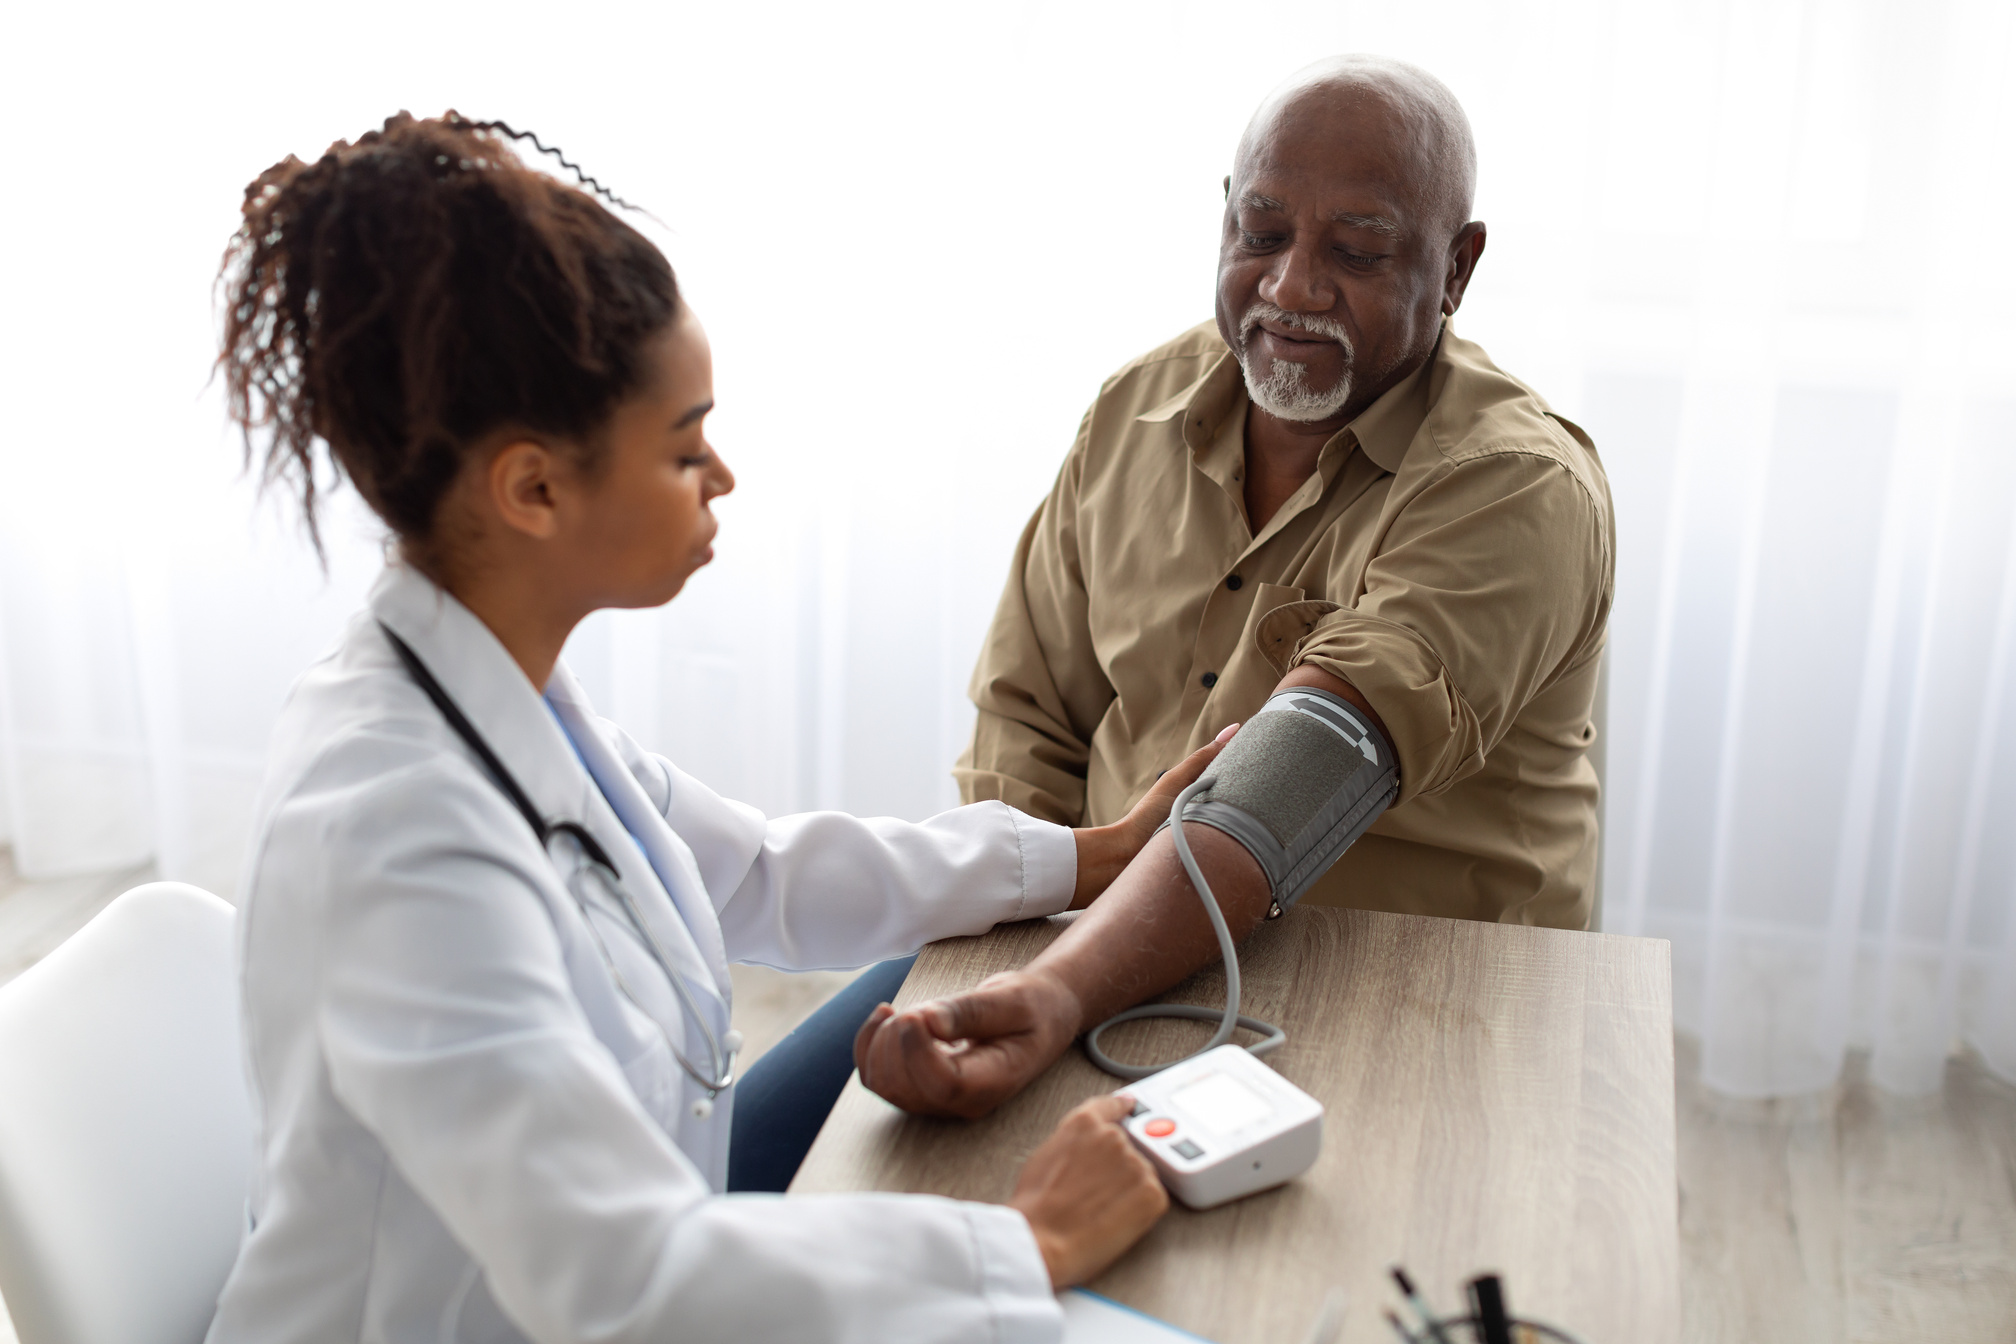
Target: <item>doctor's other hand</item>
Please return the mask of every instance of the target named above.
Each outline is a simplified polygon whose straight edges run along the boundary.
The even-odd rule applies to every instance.
[[[1081,1028],[1082,1008],[1078,996],[1057,977],[1026,969],[995,974],[963,994],[913,1005],[899,1013],[886,1003],[877,1007],[858,1032],[853,1055],[863,1084],[893,1104],[912,1113],[973,1119],[984,1116],[1039,1075],[1069,1047]]]
[[[1107,826],[1074,829],[1077,857],[1077,877],[1069,909],[1083,909],[1099,896],[1149,842],[1168,815],[1178,793],[1196,781],[1241,727],[1235,723],[1222,730],[1213,741],[1193,752],[1175,766],[1162,773],[1153,786],[1120,821]]]
[[[1008,1204],[1026,1217],[1057,1291],[1095,1277],[1146,1234],[1168,1207],[1168,1197],[1151,1164],[1127,1137],[1119,1122],[1131,1112],[1133,1101],[1125,1095],[1108,1095],[1089,1100],[1071,1111],[1025,1164]]]

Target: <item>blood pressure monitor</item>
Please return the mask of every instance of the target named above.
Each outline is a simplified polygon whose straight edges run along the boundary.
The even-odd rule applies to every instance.
[[[1206,1209],[1279,1185],[1309,1169],[1320,1152],[1323,1110],[1321,1104],[1239,1046],[1226,1043],[1131,1084],[1125,1089],[1137,1104],[1123,1126],[1155,1166],[1164,1184],[1181,1202],[1194,1209]]]

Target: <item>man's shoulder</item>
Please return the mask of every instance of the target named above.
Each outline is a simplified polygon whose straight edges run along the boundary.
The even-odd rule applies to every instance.
[[[1446,331],[1436,357],[1430,394],[1431,408],[1422,429],[1445,466],[1514,453],[1550,459],[1564,467],[1607,512],[1608,484],[1592,439],[1581,427],[1554,410],[1539,392],[1499,367],[1479,344],[1461,338]]]

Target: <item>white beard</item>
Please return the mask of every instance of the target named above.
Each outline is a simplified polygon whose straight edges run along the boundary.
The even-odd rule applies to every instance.
[[[1339,325],[1324,319],[1298,318],[1264,301],[1254,303],[1242,318],[1238,356],[1248,394],[1255,405],[1281,419],[1300,422],[1316,422],[1339,414],[1349,400],[1352,388],[1351,363],[1354,352],[1347,333]],[[1335,385],[1325,391],[1310,387],[1306,365],[1276,358],[1266,379],[1256,380],[1246,351],[1254,332],[1263,318],[1335,340],[1343,350],[1346,368]]]
[[[1341,376],[1334,387],[1320,391],[1309,386],[1306,365],[1275,359],[1266,380],[1256,380],[1249,362],[1242,357],[1241,364],[1249,397],[1261,409],[1281,419],[1300,422],[1314,422],[1328,419],[1340,413],[1351,397],[1352,379],[1348,371]]]

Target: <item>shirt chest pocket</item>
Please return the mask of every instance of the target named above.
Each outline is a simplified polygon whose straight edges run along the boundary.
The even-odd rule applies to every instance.
[[[1208,714],[1194,727],[1188,750],[1200,746],[1226,724],[1243,721],[1259,709],[1281,678],[1258,639],[1260,625],[1268,615],[1283,607],[1304,601],[1304,589],[1260,582],[1256,586],[1241,631],[1212,690]]]

